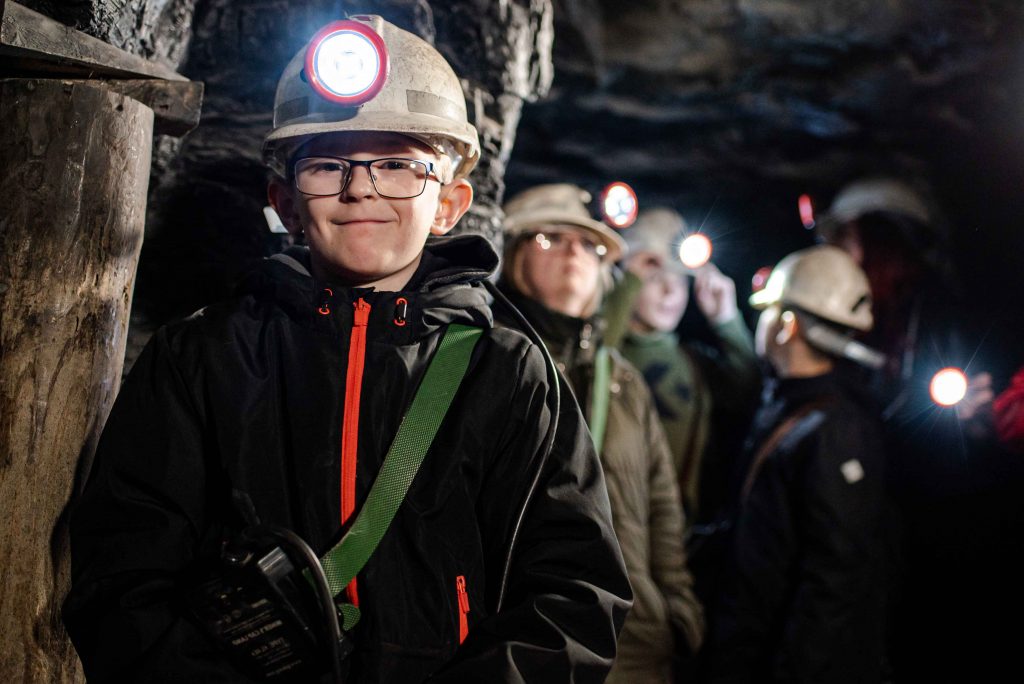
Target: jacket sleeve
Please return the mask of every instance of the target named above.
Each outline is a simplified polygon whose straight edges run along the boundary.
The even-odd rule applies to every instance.
[[[878,549],[882,536],[883,482],[881,445],[873,440],[870,426],[846,416],[844,426],[833,425],[823,430],[799,475],[801,485],[796,520],[799,537],[804,540],[797,567],[797,584],[784,629],[782,651],[777,660],[778,666],[798,682],[826,681],[838,683],[864,681],[861,674],[873,656],[879,657],[869,642],[885,622]]]
[[[509,682],[542,681],[603,682],[616,654],[616,640],[632,598],[622,556],[612,528],[609,502],[601,469],[579,409],[562,380],[561,405],[553,449],[537,473],[541,449],[552,415],[543,359],[538,348],[531,346],[521,365],[516,395],[505,413],[507,421],[479,499],[480,528],[487,558],[487,602],[491,615],[475,624],[454,658],[430,681],[445,682]],[[525,496],[536,476],[536,486],[518,528],[503,605],[495,609],[506,552]]]
[[[693,590],[694,579],[688,568],[684,543],[684,514],[669,448],[661,423],[653,407],[653,401],[648,398],[646,405],[645,431],[649,438],[650,470],[650,509],[651,573],[668,604],[670,618],[676,633],[684,637],[690,653],[696,653],[702,644],[705,633],[704,611]]]
[[[203,459],[203,441],[200,414],[175,366],[163,331],[158,332],[136,363],[116,401],[102,435],[89,479],[71,512],[72,587],[64,605],[63,618],[90,683],[119,681],[174,682],[186,681],[223,682],[248,681],[223,662],[212,642],[184,617],[176,582],[179,571],[193,559],[205,520],[208,477]]]
[[[698,355],[700,366],[708,382],[716,405],[732,409],[745,409],[756,401],[760,384],[760,374],[751,334],[741,316],[737,315],[733,319],[714,326],[713,329],[718,341],[718,349],[700,348],[695,350]]]

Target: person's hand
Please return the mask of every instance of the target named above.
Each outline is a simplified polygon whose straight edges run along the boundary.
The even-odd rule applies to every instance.
[[[728,322],[738,315],[738,309],[735,284],[732,279],[722,273],[711,262],[696,270],[694,289],[694,293],[698,306],[707,319],[715,325]]]
[[[648,251],[639,251],[629,255],[625,262],[625,269],[637,276],[640,280],[644,281],[663,268],[665,260],[663,256],[656,252]]]
[[[988,372],[983,372],[968,378],[967,392],[964,398],[957,406],[957,416],[962,421],[969,421],[990,409],[995,395],[992,389],[992,377]]]

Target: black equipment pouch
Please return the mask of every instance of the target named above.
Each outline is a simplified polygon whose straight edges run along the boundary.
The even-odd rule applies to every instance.
[[[315,681],[330,670],[328,637],[322,628],[323,610],[317,603],[315,593],[287,553],[278,545],[242,534],[238,539],[224,544],[219,562],[207,568],[186,592],[191,609],[213,639],[218,643],[238,669],[255,679],[268,682]],[[341,645],[343,658],[352,651],[351,639],[343,638]]]

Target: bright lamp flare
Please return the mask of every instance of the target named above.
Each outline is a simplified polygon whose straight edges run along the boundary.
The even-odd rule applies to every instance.
[[[946,368],[936,373],[930,384],[930,394],[934,402],[941,406],[950,407],[956,405],[966,396],[968,384],[967,376],[958,368]]]
[[[381,37],[368,27],[355,21],[341,21],[330,24],[318,33],[311,43],[306,56],[306,74],[312,87],[323,97],[340,104],[354,106],[372,99],[382,88],[387,75],[388,59],[386,48]]]
[[[314,69],[321,83],[335,94],[344,97],[352,97],[364,92],[372,85],[377,76],[380,66],[380,59],[370,41],[361,34],[350,31],[342,31],[331,36],[322,42],[316,51],[314,59]]]
[[[706,235],[699,233],[695,233],[685,238],[682,242],[679,249],[679,257],[682,263],[688,268],[695,269],[705,265],[710,259],[713,250],[711,241]]]
[[[636,219],[638,211],[638,202],[636,194],[628,184],[621,182],[615,182],[605,188],[601,196],[601,206],[605,221],[616,228],[625,228],[632,224]]]

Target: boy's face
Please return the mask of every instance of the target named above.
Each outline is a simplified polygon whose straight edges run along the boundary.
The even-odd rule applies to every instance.
[[[314,276],[323,279],[339,280],[345,284],[376,287],[381,290],[397,290],[403,288],[418,266],[428,234],[443,235],[449,231],[469,206],[473,194],[467,182],[461,179],[443,187],[432,174],[428,177],[424,191],[418,197],[391,199],[380,196],[373,186],[367,167],[353,167],[347,186],[337,195],[320,197],[300,194],[293,183],[286,185],[281,179],[272,182],[268,195],[291,233],[303,233],[310,250]],[[388,157],[408,158],[439,164],[439,156],[426,146],[400,134],[373,132],[340,132],[321,135],[304,144],[292,157],[342,157],[359,161]]]

